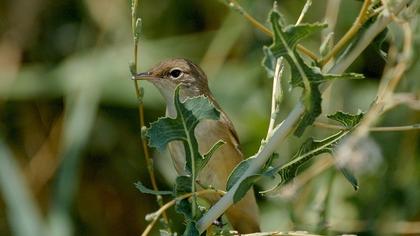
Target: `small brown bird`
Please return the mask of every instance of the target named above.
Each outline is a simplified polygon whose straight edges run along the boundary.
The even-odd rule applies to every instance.
[[[199,150],[202,154],[207,152],[220,138],[226,142],[214,154],[207,165],[199,174],[198,179],[203,185],[212,186],[218,189],[226,190],[226,183],[229,175],[235,166],[244,159],[239,147],[239,139],[232,123],[216,101],[209,88],[207,78],[205,74],[201,68],[190,61],[185,59],[170,59],[160,63],[147,72],[136,75],[135,79],[147,80],[153,83],[158,89],[165,99],[166,103],[166,115],[170,117],[176,117],[176,110],[174,104],[174,92],[177,85],[181,84],[180,93],[180,98],[182,102],[187,98],[201,95],[205,95],[214,105],[220,112],[220,116],[219,120],[201,120],[195,130],[195,135],[199,145]],[[253,190],[250,190],[243,199],[228,209],[226,213],[228,219],[234,229],[241,233],[250,233],[260,231],[259,226],[259,214]],[[185,153],[183,145],[180,141],[172,141],[168,146],[175,168],[180,175],[185,175]],[[210,194],[204,197],[214,204],[220,197],[214,194]]]

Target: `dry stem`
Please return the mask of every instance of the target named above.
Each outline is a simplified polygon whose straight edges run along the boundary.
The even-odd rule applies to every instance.
[[[360,29],[369,17],[369,7],[372,2],[372,0],[365,0],[360,12],[356,20],[353,24],[352,26],[346,33],[333,48],[325,57],[321,59],[320,63],[322,66],[324,65],[331,59],[349,42]]]
[[[144,156],[149,176],[152,186],[152,190],[158,191],[156,179],[153,168],[153,163],[150,157],[149,151],[146,140],[141,136],[141,143],[143,148]],[[144,126],[145,128],[144,112],[143,95],[141,91],[141,87],[138,80],[134,80],[134,84],[137,98],[138,102],[138,112],[140,121],[139,126],[140,124],[140,132]],[[137,72],[138,58],[138,47],[139,39],[134,36],[133,44],[134,71]],[[133,0],[132,13],[132,30],[134,35],[135,32],[137,17],[135,13],[138,8],[138,0]],[[163,203],[161,195],[157,195],[156,198],[159,207],[162,207]],[[166,213],[163,213],[163,217],[165,224],[169,227],[169,221]]]

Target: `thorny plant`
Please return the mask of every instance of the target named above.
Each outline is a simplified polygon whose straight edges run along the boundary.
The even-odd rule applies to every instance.
[[[331,33],[325,36],[320,46],[320,57],[298,43],[303,39],[326,28],[328,24],[318,23],[302,23],[304,17],[311,5],[311,0],[307,1],[295,25],[286,25],[275,4],[269,15],[272,31],[255,19],[235,0],[226,0],[226,5],[237,11],[256,28],[273,39],[272,45],[263,48],[265,56],[262,64],[273,79],[272,101],[270,120],[267,134],[256,154],[240,163],[231,174],[227,183],[227,191],[209,188],[199,191],[195,191],[196,178],[199,172],[203,168],[222,142],[216,143],[207,154],[199,154],[193,130],[201,119],[217,119],[219,113],[205,97],[196,97],[180,103],[178,89],[174,96],[178,115],[177,119],[161,118],[152,124],[145,132],[151,146],[162,150],[170,140],[182,140],[188,150],[186,154],[187,163],[185,168],[191,175],[178,177],[173,191],[158,191],[147,147],[144,138],[142,142],[153,189],[148,189],[141,182],[136,183],[137,188],[142,192],[156,195],[160,209],[145,218],[151,221],[142,235],[147,235],[162,215],[165,227],[160,233],[171,234],[165,211],[171,206],[175,206],[177,212],[183,215],[187,224],[184,235],[198,235],[202,233],[233,204],[241,199],[248,190],[261,178],[281,179],[271,188],[261,193],[274,195],[294,191],[315,176],[335,165],[356,190],[359,186],[356,178],[352,172],[352,156],[357,150],[357,143],[371,131],[399,131],[419,129],[419,124],[391,127],[372,127],[377,119],[386,111],[402,103],[407,103],[412,109],[419,109],[419,102],[413,94],[395,93],[396,87],[409,67],[412,52],[414,16],[419,4],[415,1],[406,0],[394,1],[364,0],[358,16],[352,26],[336,44]],[[387,26],[394,22],[403,33],[403,41],[400,47],[391,33],[391,44],[388,54],[381,52],[388,60],[375,100],[367,111],[356,114],[349,114],[339,111],[327,117],[341,125],[326,124],[315,120],[321,113],[321,95],[335,79],[362,79],[364,75],[353,73],[344,73],[368,45],[373,44],[379,49],[387,33]],[[302,142],[301,147],[289,161],[281,165],[275,165],[273,161],[279,154],[274,153],[276,147],[292,134],[300,137],[308,126],[336,129],[336,133],[321,140],[310,138]],[[282,92],[281,81],[287,71],[290,75],[290,83],[292,87],[302,89],[301,98],[283,122],[278,122],[278,114],[282,100]],[[132,74],[136,73],[138,43],[141,27],[137,0],[132,1],[132,15],[134,42],[134,63],[130,66]],[[215,205],[203,211],[203,207],[198,207],[196,199],[199,195],[214,192],[224,195]],[[299,167],[321,153],[327,153],[322,162],[316,162],[304,172],[298,173]],[[135,81],[139,104],[140,126],[144,128],[142,96],[143,92]],[[188,127],[192,132],[179,133],[171,132],[179,126]],[[173,195],[173,200],[163,205],[161,195]],[[270,232],[266,235],[283,235],[279,232]],[[185,123],[184,117],[189,117],[190,123]]]

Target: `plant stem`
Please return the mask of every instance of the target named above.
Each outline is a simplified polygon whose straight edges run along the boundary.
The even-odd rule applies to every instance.
[[[147,236],[161,215],[163,216],[165,213],[165,211],[171,207],[176,204],[176,202],[190,197],[195,195],[196,196],[203,195],[209,193],[217,193],[223,196],[225,192],[221,190],[211,189],[206,189],[193,193],[188,193],[178,197],[170,201],[159,208],[159,210],[153,213],[153,218],[152,222],[148,225],[144,231],[143,230],[142,236]]]
[[[277,118],[279,111],[280,104],[282,95],[281,84],[281,79],[283,72],[284,68],[283,61],[283,57],[277,59],[276,64],[275,72],[273,80],[272,95],[272,100],[271,109],[270,120],[268,129],[266,139],[268,139],[272,132],[274,128]]]
[[[326,10],[324,19],[325,23],[329,26],[322,31],[322,40],[325,40],[328,35],[334,31],[336,25],[339,12],[339,8],[341,3],[341,0],[328,0],[326,4]]]
[[[256,19],[243,9],[241,5],[235,0],[225,0],[228,2],[228,6],[233,8],[236,10],[257,29],[259,30],[268,36],[272,38],[274,35],[272,31],[256,20]],[[297,49],[301,51],[301,52],[315,61],[318,61],[318,57],[312,52],[310,50],[299,44],[298,43],[297,48]]]
[[[371,5],[372,1],[373,0],[365,0],[360,12],[358,16],[352,26],[346,33],[333,48],[325,57],[321,59],[320,64],[322,66],[326,64],[331,59],[340,51],[342,50],[345,45],[349,42],[360,29],[369,17],[369,6]]]
[[[411,124],[413,125],[400,126],[380,127],[373,127],[369,128],[369,131],[372,132],[381,132],[400,131],[404,131],[419,130],[420,128],[420,124]],[[339,130],[345,130],[349,128],[347,128],[343,126],[330,124],[321,122],[315,122],[314,125],[318,127],[330,129]]]
[[[233,187],[197,222],[197,228],[200,233],[204,232],[206,228],[208,228],[214,220],[226,211],[233,203],[233,197],[241,182],[246,178],[258,172],[270,157],[279,144],[283,142],[287,137],[295,128],[301,117],[304,113],[305,109],[302,102],[298,102],[284,121],[273,130],[273,133],[263,146],[255,156],[256,157],[247,170]],[[343,60],[338,62],[330,71],[329,73],[343,73],[357,57],[372,41],[393,19],[391,15],[380,15],[375,23],[371,25],[361,39],[356,45],[352,52],[348,55],[352,55],[353,60],[350,61],[347,57]],[[410,0],[402,0],[400,4],[395,9],[394,14],[398,14]]]
[[[138,58],[138,49],[139,39],[136,35],[136,23],[139,18],[137,13],[138,7],[138,0],[133,0],[132,7],[132,31],[134,36],[133,39],[133,60],[134,58],[133,66],[134,72],[137,72]],[[149,176],[152,186],[153,191],[158,191],[157,181],[154,173],[153,163],[150,157],[148,146],[145,138],[141,137],[141,142],[143,149],[144,156]],[[145,127],[144,111],[143,96],[140,84],[139,85],[139,80],[134,80],[134,84],[137,98],[138,102],[138,108],[140,132],[144,126]],[[168,217],[164,211],[163,215],[163,219],[167,229],[170,233],[169,222]],[[160,208],[163,204],[162,196],[160,195],[156,195],[156,200]]]
[[[302,21],[307,12],[312,4],[312,0],[307,0],[300,14],[296,23],[296,25],[300,24]]]

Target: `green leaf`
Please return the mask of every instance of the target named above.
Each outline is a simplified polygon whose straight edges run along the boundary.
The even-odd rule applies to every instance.
[[[317,70],[307,65],[296,51],[296,46],[301,40],[318,31],[326,27],[326,25],[317,23],[313,24],[307,24],[291,25],[283,28],[279,23],[280,14],[277,11],[273,10],[270,15],[270,20],[273,28],[274,36],[273,44],[269,48],[274,58],[284,57],[291,69],[291,83],[293,87],[299,86],[303,88],[303,92],[302,99],[306,109],[306,112],[302,118],[295,132],[296,135],[300,136],[308,125],[310,125],[314,122],[316,117],[321,113],[321,95],[318,88],[320,81],[322,81],[322,74],[318,73],[319,69]],[[275,60],[272,58],[265,58],[265,60]],[[266,51],[265,55],[270,55]]]
[[[251,157],[240,162],[234,169],[230,174],[228,178],[227,183],[226,190],[229,191],[233,186],[242,176],[248,168],[249,168],[250,164],[254,158],[252,157]]]
[[[364,113],[360,112],[356,115],[351,115],[353,114],[346,113],[339,111],[335,113],[327,116],[330,119],[336,121],[340,123],[347,128],[350,129],[354,127],[360,122],[363,117]]]
[[[299,167],[314,157],[322,153],[331,153],[333,148],[337,143],[347,132],[341,131],[323,140],[315,140],[312,138],[307,139],[302,145],[296,154],[295,154],[293,159],[281,167],[278,172],[281,177],[281,181],[279,185],[285,184],[291,181],[296,175]]]
[[[129,69],[132,76],[135,76],[137,74],[136,67],[135,63],[134,62],[130,62],[129,65]]]
[[[276,64],[276,60],[278,60],[274,56],[272,52],[268,47],[264,46],[263,45],[263,50],[264,58],[262,62],[262,65],[265,69],[267,73],[268,77],[272,78],[273,76],[274,78]]]
[[[353,187],[355,191],[356,189],[356,192],[359,188],[358,182],[356,178],[350,169],[343,167],[344,168],[340,168],[340,170],[344,176],[350,183]]]
[[[210,149],[208,152],[203,155],[203,161],[201,163],[200,169],[204,168],[206,164],[207,164],[211,157],[220,147],[226,143],[224,140],[218,140]]]
[[[183,195],[192,191],[192,185],[191,187],[192,181],[192,180],[190,176],[178,176],[176,179],[174,187],[174,195],[177,196]]]
[[[257,181],[261,179],[262,176],[258,174],[257,175],[253,175],[249,176],[242,181],[239,186],[236,190],[233,197],[233,202],[235,203],[242,199],[249,190]]]
[[[177,118],[172,118],[168,117],[160,118],[155,122],[152,123],[146,134],[149,140],[149,145],[162,151],[168,143],[175,140],[179,140],[183,142],[186,155],[186,171],[192,174],[193,167],[197,174],[208,161],[211,155],[205,157],[200,154],[198,148],[198,144],[194,134],[194,131],[200,120],[207,119],[211,119],[215,120],[219,119],[220,113],[206,97],[200,96],[186,99],[182,104],[179,97],[180,86],[178,86],[175,91],[175,96],[174,101],[177,113]],[[220,145],[216,145],[218,148]]]
[[[199,232],[196,227],[196,222],[192,221],[189,221],[187,224],[186,229],[183,234],[183,236],[198,236],[200,235]]]
[[[301,119],[295,131],[295,135],[301,136],[305,130],[307,126],[312,125],[315,120],[321,113],[321,93],[319,90],[319,85],[323,82],[333,79],[340,78],[363,78],[362,75],[351,73],[339,75],[327,74],[323,74],[319,67],[311,66],[306,64],[296,49],[296,47],[301,40],[316,32],[321,30],[326,27],[326,24],[317,23],[309,24],[304,24],[284,26],[279,23],[280,15],[276,10],[273,10],[270,15],[270,21],[272,25],[274,36],[273,43],[270,47],[266,47],[263,49],[265,56],[263,64],[269,73],[273,73],[275,62],[277,58],[284,57],[290,67],[291,79],[290,84],[294,87],[303,87],[303,92],[301,99],[305,107],[305,113]]]
[[[139,181],[135,183],[135,186],[140,192],[148,194],[157,195],[172,195],[173,192],[171,191],[157,191],[150,189],[146,187]]]
[[[274,169],[271,165],[274,159],[278,158],[278,153],[273,153],[270,158],[262,169],[260,173],[250,176],[244,179],[239,185],[234,194],[233,198],[234,202],[237,202],[244,197],[244,196],[255,183],[264,177],[269,177],[273,178],[279,169]],[[239,165],[237,165],[230,175],[227,182],[227,191],[229,191],[238,180],[242,177],[244,173],[249,167],[254,158],[252,157],[242,161]]]

